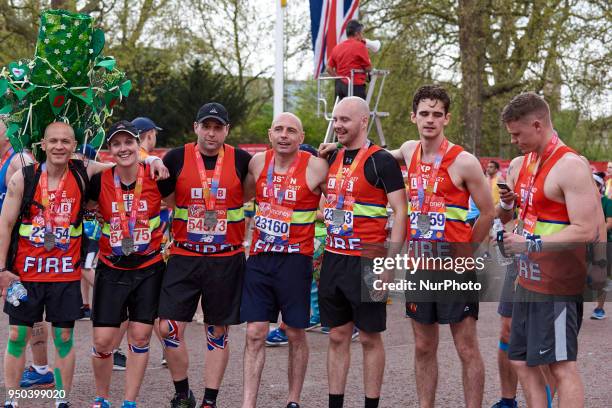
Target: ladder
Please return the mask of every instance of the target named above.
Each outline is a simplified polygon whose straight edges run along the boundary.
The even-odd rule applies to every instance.
[[[386,78],[390,71],[386,70],[373,69],[369,72],[370,80],[366,97],[366,101],[370,109],[370,119],[368,127],[368,138],[373,128],[375,128],[377,134],[380,142],[380,146],[386,148],[386,141],[382,127],[381,118],[388,117],[390,113],[378,111],[380,101]],[[366,72],[362,70],[352,70],[350,77],[336,76],[320,76],[317,81],[317,116],[323,116],[328,122],[327,130],[324,139],[324,143],[329,143],[335,141],[335,135],[333,131],[333,118],[328,110],[327,99],[323,96],[322,81],[326,81],[340,79],[346,79],[348,82],[348,92],[351,97],[353,93],[354,74]],[[334,103],[334,108],[340,100],[336,97]]]

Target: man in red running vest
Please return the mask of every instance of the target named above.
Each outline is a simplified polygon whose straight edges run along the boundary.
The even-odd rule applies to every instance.
[[[479,243],[486,239],[494,214],[491,193],[478,160],[459,146],[449,142],[444,135],[444,129],[450,121],[450,97],[444,89],[438,86],[426,85],[418,89],[413,98],[411,121],[417,125],[419,141],[406,141],[399,149],[388,152],[400,163],[405,163],[408,168],[408,185],[410,226],[407,238],[411,247],[418,248],[417,255],[434,246],[441,252],[467,249],[471,242]],[[467,407],[481,407],[484,388],[484,367],[478,346],[476,327],[478,315],[478,303],[470,300],[454,301],[456,296],[447,300],[422,302],[408,301],[406,305],[406,315],[411,318],[415,337],[415,365],[417,390],[420,407],[433,407],[437,382],[437,352],[439,324],[450,324],[456,347],[463,365],[463,380]],[[482,213],[472,229],[467,222],[468,202],[470,195]],[[427,188],[427,180],[436,179],[431,192]],[[323,145],[322,153],[334,148],[330,145]],[[419,220],[422,216],[426,222],[424,227]],[[398,221],[398,212],[394,210],[396,218],[395,226]]]
[[[328,353],[329,408],[343,407],[345,387],[350,361],[350,345],[354,327],[358,327],[364,355],[364,388],[366,408],[376,408],[379,402],[385,363],[385,353],[381,333],[386,330],[386,303],[364,294],[372,289],[373,284],[367,282],[365,265],[370,264],[373,257],[369,252],[379,252],[383,255],[394,256],[405,240],[406,226],[406,200],[403,180],[400,167],[388,152],[367,140],[369,110],[367,103],[359,97],[349,97],[342,100],[335,108],[333,113],[334,129],[343,148],[328,158],[330,168],[327,178],[327,195],[324,207],[324,216],[328,233],[321,271],[319,291],[319,302],[322,325],[330,327],[330,341]],[[391,248],[388,254],[384,247],[387,236],[387,203],[392,208],[395,218],[390,236]]]
[[[471,242],[479,243],[486,239],[493,220],[494,210],[490,189],[484,176],[479,161],[471,154],[446,139],[444,131],[450,120],[450,98],[446,90],[438,86],[426,85],[418,89],[413,98],[411,120],[418,127],[419,141],[406,141],[398,151],[391,152],[397,159],[405,162],[408,168],[408,182],[410,205],[410,241],[413,246],[432,244],[438,247],[466,245]],[[449,324],[463,368],[462,372],[466,407],[481,407],[484,389],[484,367],[478,344],[476,322],[478,315],[478,303],[469,300],[448,302],[443,300],[436,302],[409,302],[406,306],[406,313],[411,318],[415,339],[415,374],[420,407],[434,407],[438,374],[437,365],[437,350],[440,324]],[[433,213],[437,220],[443,219],[443,225],[428,226],[434,234],[424,234],[418,219],[426,213],[431,221]],[[472,228],[466,221],[470,195],[480,211],[480,216]],[[436,180],[432,190],[428,189],[430,180]],[[444,217],[436,216],[440,211]]]
[[[204,378],[205,386],[202,407],[216,407],[217,396],[229,358],[228,327],[239,323],[240,304],[245,258],[243,244],[244,238],[243,183],[246,178],[250,157],[248,153],[224,143],[230,128],[229,115],[224,106],[215,102],[204,104],[199,110],[193,126],[198,140],[169,151],[163,159],[170,172],[170,178],[160,184],[160,190],[170,206],[175,207],[172,228],[174,241],[163,280],[159,306],[160,332],[164,342],[166,358],[175,389],[175,395],[171,402],[172,407],[195,407],[196,403],[188,381],[188,356],[184,333],[187,322],[191,322],[200,299],[205,318],[207,347]]]
[[[22,202],[26,189],[24,176],[30,168],[25,167],[23,172],[16,172],[11,180],[0,218],[0,269],[6,271],[11,232],[19,217],[17,248],[11,270],[17,274],[28,292],[28,300],[17,306],[5,302],[4,310],[9,316],[9,337],[4,363],[5,382],[7,389],[17,389],[25,361],[24,351],[34,323],[42,321],[43,313],[53,328],[53,340],[56,351],[54,374],[57,388],[62,390],[56,403],[60,407],[68,407],[67,398],[71,388],[75,362],[75,353],[73,349],[73,330],[75,320],[81,317],[82,300],[80,291],[81,265],[80,258],[82,227],[82,204],[91,176],[110,166],[89,160],[87,167],[80,160],[70,160],[77,146],[73,129],[67,123],[55,122],[47,126],[41,146],[46,155],[45,163],[34,165],[32,172],[34,179],[26,182],[36,186],[28,207],[22,212]],[[12,406],[10,400],[6,406]]]
[[[272,149],[255,155],[250,163],[246,189],[255,193],[256,203],[255,225],[249,258],[247,262],[241,308],[241,320],[248,322],[244,358],[244,387],[243,408],[255,408],[260,380],[265,358],[265,342],[270,322],[277,322],[279,311],[287,328],[286,333],[289,340],[289,363],[287,408],[298,408],[308,360],[308,348],[304,329],[309,326],[310,314],[310,295],[313,267],[314,240],[316,213],[324,187],[328,167],[325,161],[298,149],[304,138],[301,120],[291,113],[282,113],[274,119],[268,133]]]
[[[548,104],[535,93],[528,92],[514,97],[502,111],[501,119],[510,135],[512,141],[524,154],[511,162],[508,172],[507,182],[512,191],[502,190],[497,211],[503,222],[508,222],[516,211],[518,225],[513,233],[505,233],[503,239],[507,255],[519,254],[516,258],[519,278],[513,307],[510,341],[508,355],[525,392],[528,406],[538,408],[548,406],[544,380],[539,366],[548,365],[556,383],[560,407],[584,407],[584,388],[577,367],[577,338],[582,319],[582,293],[586,278],[586,270],[584,244],[577,248],[578,243],[605,242],[601,204],[594,193],[590,169],[577,153],[565,145],[553,128]],[[594,264],[605,263],[605,259],[595,259]]]

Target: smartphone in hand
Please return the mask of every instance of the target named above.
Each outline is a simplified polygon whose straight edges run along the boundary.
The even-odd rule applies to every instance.
[[[498,182],[497,185],[500,190],[504,189],[508,191],[511,191],[510,187],[504,182]]]

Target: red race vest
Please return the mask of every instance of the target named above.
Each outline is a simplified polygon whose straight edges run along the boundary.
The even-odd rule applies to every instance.
[[[324,207],[324,214],[328,233],[326,239],[326,250],[336,253],[350,255],[362,255],[363,244],[384,244],[387,236],[386,228],[387,220],[387,196],[384,190],[373,186],[367,181],[364,172],[364,166],[370,156],[382,148],[370,144],[360,164],[355,169],[349,180],[344,180],[346,191],[342,208],[345,213],[344,222],[340,225],[334,225],[333,215],[334,209],[338,209],[338,197],[341,186],[337,186],[336,178],[340,166],[343,166],[342,170],[344,177],[349,171],[351,165],[343,165],[342,160],[338,160],[338,155],[331,165],[328,173],[327,182],[328,193]]]
[[[519,261],[519,281],[520,285],[531,291],[545,294],[568,295],[576,295],[582,293],[586,277],[585,247],[568,250],[528,254],[528,258],[521,257]],[[524,234],[534,234],[542,236],[550,235],[560,231],[570,225],[570,221],[565,204],[559,203],[548,199],[544,193],[544,184],[547,176],[554,165],[567,153],[576,153],[572,149],[566,146],[560,146],[542,165],[535,178],[531,194],[527,198],[529,177],[530,173],[527,168],[527,158],[524,159],[514,190],[518,197],[516,205],[519,209],[524,200],[530,199],[524,221]]]
[[[43,247],[43,238],[45,231],[44,211],[36,203],[42,203],[41,182],[37,187],[30,210],[30,217],[23,217],[19,232],[19,242],[14,265],[14,271],[19,274],[22,281],[37,282],[61,282],[78,281],[81,277],[80,255],[82,228],[82,220],[78,218],[82,199],[78,183],[70,170],[66,166],[66,178],[61,197],[57,203],[54,191],[49,191],[49,201],[51,205],[51,214],[53,233],[56,237],[56,244],[49,252]]]
[[[175,200],[176,204],[172,227],[175,245],[170,249],[173,255],[197,256],[201,255],[216,256],[231,256],[244,250],[242,244],[244,240],[245,227],[243,205],[243,191],[242,184],[236,173],[235,162],[235,151],[233,147],[225,144],[223,162],[215,203],[216,221],[215,226],[207,225],[206,216],[207,207],[202,184],[195,159],[196,143],[185,144],[184,165],[177,179],[175,191]],[[215,170],[206,170],[207,184],[211,186]]]
[[[307,152],[299,151],[293,174],[288,183],[285,183],[286,175],[272,172],[272,184],[274,197],[270,197],[267,187],[267,172],[273,156],[273,150],[267,150],[265,158],[265,164],[256,184],[256,214],[254,220],[255,225],[250,253],[252,255],[269,252],[296,253],[312,256],[314,252],[314,236],[316,213],[319,205],[320,195],[312,192],[307,185],[306,172],[311,155]],[[278,195],[285,185],[284,197],[278,205]]]
[[[131,268],[120,267],[112,263],[107,257],[122,256],[121,239],[124,238],[115,194],[114,175],[114,169],[106,169],[101,176],[101,187],[98,202],[100,212],[104,220],[104,224],[100,241],[100,260],[108,266],[119,269],[140,269],[151,265],[162,260],[160,249],[163,234],[160,225],[160,206],[162,197],[157,187],[157,183],[149,177],[148,165],[144,170],[142,190],[139,200],[135,224],[132,234],[135,247],[135,255],[145,256],[157,252],[155,256],[145,261],[137,267]],[[129,219],[134,193],[134,189],[127,191],[122,189],[122,193],[126,215]]]

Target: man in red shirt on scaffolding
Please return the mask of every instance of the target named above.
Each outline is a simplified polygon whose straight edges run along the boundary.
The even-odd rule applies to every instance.
[[[347,36],[346,40],[336,45],[331,52],[327,65],[327,71],[332,76],[339,76],[351,78],[351,70],[359,70],[362,72],[355,72],[353,79],[353,90],[352,95],[366,99],[366,72],[371,71],[372,67],[365,41],[363,34],[363,25],[356,20],[350,20],[347,24],[346,32]],[[336,79],[335,88],[335,94],[340,100],[349,95],[348,80],[344,78],[340,79]]]

